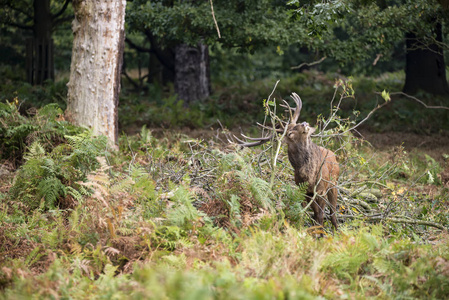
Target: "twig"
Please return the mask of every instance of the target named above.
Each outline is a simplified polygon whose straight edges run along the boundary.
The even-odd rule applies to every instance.
[[[401,95],[411,99],[414,100],[422,105],[426,108],[431,109],[442,109],[449,110],[449,107],[443,106],[432,106],[428,105],[421,100],[413,96],[407,94],[403,92],[394,92],[389,94],[392,96],[393,95]],[[380,92],[376,92],[376,94],[381,94]]]
[[[375,66],[379,60],[383,55],[381,54],[377,54],[377,55],[372,65]]]
[[[270,188],[272,189],[273,185],[274,187],[275,171],[277,161],[281,147],[282,143],[282,141],[284,138],[287,132],[288,127],[286,126],[282,135],[278,140],[278,141],[275,153],[272,164],[272,172],[270,180]],[[274,135],[275,140],[277,136],[278,135]]]
[[[219,38],[221,38],[221,36],[217,21],[216,20],[213,6],[213,2],[214,1],[210,0],[211,10],[213,18],[217,32]]]
[[[267,100],[267,104],[268,102],[274,93],[278,84],[280,81],[281,80],[277,80],[274,87]]]

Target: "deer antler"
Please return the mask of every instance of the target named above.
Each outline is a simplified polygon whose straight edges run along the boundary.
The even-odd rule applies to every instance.
[[[273,129],[273,128],[257,123],[260,127],[269,130],[273,132],[267,136],[258,138],[254,138],[248,137],[242,134],[240,135],[248,141],[240,139],[234,135],[234,137],[239,143],[239,145],[246,147],[252,147],[264,144],[272,139],[275,133],[283,133],[285,128],[281,121],[280,125],[282,128]],[[279,105],[287,109],[290,114],[290,124],[296,124],[298,120],[302,106],[302,102],[300,98],[296,93],[292,93],[291,97],[294,101],[296,105],[296,108],[291,108],[287,101],[283,100],[284,104]]]
[[[272,133],[264,137],[256,138],[249,137],[243,134],[240,135],[247,140],[252,141],[254,142],[250,142],[244,141],[235,136],[234,134],[234,138],[239,142],[239,145],[246,147],[252,147],[256,146],[261,145],[269,141],[273,138],[274,133]],[[258,123],[256,124],[263,128],[274,132],[279,133],[283,132],[283,129],[280,128],[273,130],[273,128]]]
[[[302,103],[301,99],[296,93],[292,93],[292,97],[295,102],[296,106],[294,114],[291,120],[292,125],[293,124],[296,124],[298,119],[299,118],[302,107]]]
[[[240,139],[234,135],[234,138],[240,143],[238,144],[244,147],[252,147],[256,146],[261,145],[271,140],[273,136],[273,134],[271,134],[265,137],[258,138],[254,138],[248,137],[242,134],[241,134],[246,140],[255,141],[253,142],[247,142]]]
[[[288,111],[290,114],[290,124],[296,124],[300,115],[300,114],[302,107],[302,101],[300,97],[295,93],[291,93],[293,94],[291,96],[294,101],[296,105],[296,108],[291,108],[287,101],[283,100],[283,102],[286,104],[281,104],[280,106],[288,109]],[[292,113],[293,111],[293,115]]]

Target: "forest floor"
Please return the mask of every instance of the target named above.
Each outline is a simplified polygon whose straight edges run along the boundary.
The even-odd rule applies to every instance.
[[[429,135],[425,134],[420,134],[405,132],[387,132],[377,133],[366,130],[360,132],[361,137],[370,143],[375,148],[379,150],[387,150],[402,145],[406,151],[413,152],[419,152],[427,154],[431,156],[436,160],[440,162],[444,162],[444,154],[449,154],[449,132],[434,133]]]

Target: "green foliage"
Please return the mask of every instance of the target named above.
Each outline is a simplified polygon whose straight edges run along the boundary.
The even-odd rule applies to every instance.
[[[192,194],[185,188],[181,186],[175,191],[171,201],[173,201],[173,207],[168,211],[167,215],[167,219],[169,223],[180,227],[187,228],[191,227],[194,222],[199,220],[202,217],[204,217],[204,214],[198,211],[193,205],[194,198]]]
[[[303,32],[297,27],[289,26],[286,8],[284,4],[267,0],[259,1],[213,1],[214,11],[221,34],[220,40],[212,17],[207,18],[203,16],[211,16],[211,8],[209,2],[178,2],[168,3],[164,1],[134,1],[127,6],[126,20],[130,30],[134,31],[138,30],[143,31],[149,30],[163,48],[172,47],[180,43],[195,45],[200,41],[210,45],[218,41],[222,45],[229,48],[234,47],[241,47],[249,51],[269,45],[284,45],[293,37],[299,38]]]
[[[19,102],[21,111],[26,111],[38,107],[38,108],[53,103],[65,110],[66,106],[67,84],[67,80],[65,79],[54,82],[50,80],[46,81],[43,85],[38,85],[34,86],[28,83],[18,80],[12,84],[12,82],[0,83],[0,89],[2,92],[0,95],[0,102],[5,102],[8,100],[15,99]]]
[[[10,199],[21,199],[21,201],[32,209],[40,207],[45,210],[50,209],[54,209],[59,203],[68,207],[73,206],[69,198],[65,200],[70,203],[64,203],[63,199],[70,196],[75,200],[80,200],[83,194],[87,193],[85,189],[78,183],[86,179],[88,173],[98,167],[98,163],[96,157],[104,154],[107,142],[105,137],[92,137],[90,131],[86,131],[74,136],[65,136],[71,144],[62,144],[53,149],[51,152],[46,152],[43,147],[39,142],[34,142],[28,149],[28,151],[24,157],[25,161],[24,165],[20,167],[14,180],[13,185],[10,190]]]
[[[219,111],[214,100],[207,101],[206,103],[194,103],[187,108],[182,101],[178,100],[176,95],[164,98],[159,95],[154,97],[152,102],[143,102],[145,97],[126,96],[122,95],[119,118],[121,124],[128,126],[135,124],[147,124],[153,127],[169,127],[173,128],[178,127],[186,127],[194,128],[203,127],[216,121],[217,114],[224,115],[224,113]]]
[[[23,155],[26,137],[37,129],[37,126],[30,124],[29,120],[19,114],[16,103],[11,103],[8,102],[4,103],[0,103],[0,116],[2,121],[0,123],[0,134],[2,159],[9,158],[14,159]]]
[[[262,208],[267,209],[274,210],[274,206],[272,200],[274,197],[274,195],[272,191],[269,183],[264,180],[260,178],[254,177],[253,177],[249,179],[249,189],[257,204],[261,206]]]
[[[83,129],[75,126],[64,120],[62,110],[55,104],[49,104],[41,108],[35,112],[34,116],[26,117],[20,114],[18,105],[18,101],[17,97],[13,102],[0,103],[0,115],[1,119],[0,126],[1,159],[9,160],[14,163],[21,162],[27,146],[37,141],[41,146],[48,150],[52,149],[64,141],[65,136],[75,135],[81,133]]]
[[[303,220],[304,214],[304,210],[302,205],[305,200],[305,196],[307,189],[308,185],[304,183],[297,186],[293,186],[286,184],[285,187],[285,198],[283,198],[283,203],[285,207],[283,211],[285,215],[286,219],[295,224],[301,224]]]
[[[305,43],[309,49],[319,50],[325,56],[330,56],[343,65],[347,64],[351,65],[351,73],[364,71],[375,72],[372,61],[386,61],[390,60],[399,52],[404,42],[404,32],[413,32],[425,46],[435,43],[435,24],[444,22],[445,16],[441,5],[434,1],[378,1],[340,0],[323,2],[319,1],[311,1],[305,4],[301,1],[295,0],[288,3],[293,6],[292,13],[299,23],[306,28],[310,38]],[[382,70],[394,71],[391,66],[383,65]]]

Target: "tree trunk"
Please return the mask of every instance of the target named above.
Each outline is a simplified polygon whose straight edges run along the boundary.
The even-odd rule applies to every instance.
[[[183,100],[186,106],[187,106],[193,102],[202,100],[206,98],[210,95],[210,85],[209,58],[208,47],[200,43],[196,48],[185,44],[181,44],[175,47],[175,91],[178,95],[179,99]]]
[[[118,134],[118,115],[117,110],[120,87],[120,78],[124,45],[124,23],[126,0],[74,0],[73,4],[75,15],[75,19],[72,24],[74,35],[70,76],[68,87],[68,102],[67,117],[76,124],[91,128],[94,134],[107,136],[111,142],[116,143]]]
[[[406,58],[406,70],[405,68],[406,78],[403,92],[411,94],[416,93],[419,89],[437,95],[445,95],[449,94],[449,87],[447,82],[443,50],[438,44],[426,45],[419,41],[413,33],[406,33],[406,45],[407,49]],[[439,22],[436,26],[435,30],[436,41],[442,43],[442,27]]]
[[[36,84],[41,85],[46,79],[54,79],[53,43],[51,39],[52,29],[52,17],[50,9],[50,0],[34,0],[33,2],[34,14],[33,39],[28,41],[27,46],[27,65],[28,81],[32,84]]]

